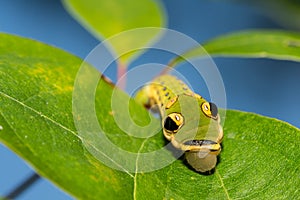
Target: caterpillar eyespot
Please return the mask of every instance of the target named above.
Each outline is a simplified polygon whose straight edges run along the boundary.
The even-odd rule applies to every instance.
[[[202,105],[202,110],[204,114],[208,117],[215,119],[219,118],[218,117],[218,110],[217,106],[213,103],[209,102],[204,102]]]
[[[171,117],[167,117],[164,122],[164,129],[170,132],[175,132],[177,131],[179,127],[174,121]]]
[[[184,123],[184,119],[183,118],[180,114],[176,113],[170,113],[166,118],[164,121],[163,126],[165,130],[165,131],[172,132],[174,134],[178,131],[183,124]]]

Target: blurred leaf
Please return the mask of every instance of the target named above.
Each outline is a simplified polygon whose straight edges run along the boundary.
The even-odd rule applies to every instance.
[[[77,21],[94,35],[97,39],[104,40],[114,35],[131,29],[149,27],[163,27],[165,24],[165,19],[164,10],[159,1],[153,0],[140,0],[138,1],[126,0],[63,0],[63,3],[69,12]],[[158,34],[159,30],[144,32],[144,35],[126,34],[124,37],[117,40],[110,41],[112,47],[121,58],[121,62],[126,65],[136,52],[125,55],[120,54],[124,46],[128,49],[133,50],[137,43],[145,45],[150,43]]]
[[[298,33],[274,30],[249,30],[247,31],[236,32],[229,34],[220,36],[204,43],[203,47],[201,46],[193,48],[190,50],[173,59],[170,63],[170,66],[173,66],[185,60],[184,59],[197,57],[206,56],[208,51],[210,56],[227,57],[257,58],[266,58],[282,60],[288,60],[293,61],[300,62],[300,34]]]
[[[251,199],[259,197],[261,199],[295,199],[299,198],[300,172],[299,162],[300,158],[300,130],[286,123],[254,114],[228,110],[225,123],[223,149],[220,162],[215,173],[209,176],[205,176],[192,171],[181,159],[164,168],[150,173],[127,173],[111,169],[100,162],[87,151],[78,135],[73,121],[72,110],[72,97],[73,85],[76,74],[82,61],[74,56],[55,48],[31,40],[0,33],[0,124],[2,128],[0,132],[0,141],[30,163],[38,172],[75,197],[81,199],[197,199],[201,198],[210,199]],[[99,123],[110,133],[106,136],[121,148],[137,152],[151,151],[166,144],[161,133],[147,139],[131,137],[122,131],[116,124],[110,107],[111,101],[112,86],[102,81],[96,92],[96,107]],[[130,107],[133,118],[143,125],[149,121],[148,114],[143,108],[131,101]],[[114,90],[119,94],[118,99],[121,106],[129,97],[119,90]],[[91,73],[96,73],[96,69],[90,68]]]

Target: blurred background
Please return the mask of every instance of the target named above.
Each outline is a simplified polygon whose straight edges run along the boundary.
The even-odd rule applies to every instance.
[[[282,120],[300,128],[300,104],[300,63],[295,62],[259,59],[214,58],[224,82],[226,91],[228,108],[257,113]],[[191,0],[187,1],[177,0],[162,0],[168,17],[168,28],[179,31],[191,37],[201,43],[211,38],[234,31],[249,29],[281,29],[297,31],[297,23],[289,23],[293,18],[286,21],[278,16],[276,21],[271,11],[277,6],[271,8],[266,5],[247,4],[242,1],[209,1]],[[86,56],[99,42],[73,19],[64,9],[59,0],[12,0],[8,1],[0,0],[0,31],[38,40],[63,49],[82,58]],[[0,143],[0,196],[5,195],[19,183],[33,172],[32,168],[16,155]],[[73,199],[47,180],[41,179],[17,199]],[[154,56],[145,58],[154,62],[160,58]],[[295,21],[300,19],[294,17]],[[284,17],[283,13],[278,13]]]

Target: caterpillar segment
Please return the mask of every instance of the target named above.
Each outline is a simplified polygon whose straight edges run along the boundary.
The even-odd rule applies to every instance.
[[[173,146],[185,152],[185,158],[191,167],[197,171],[203,173],[211,172],[215,168],[217,161],[217,157],[221,151],[221,144],[223,136],[223,131],[220,122],[220,118],[216,104],[207,101],[201,96],[195,93],[183,82],[176,77],[169,75],[163,75],[156,78],[150,83],[137,92],[136,96],[136,100],[148,108],[156,107],[158,109],[161,116],[164,137],[171,142]]]

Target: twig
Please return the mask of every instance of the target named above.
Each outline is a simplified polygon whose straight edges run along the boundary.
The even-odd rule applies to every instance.
[[[21,183],[15,188],[5,196],[4,195],[4,199],[14,199],[20,195],[31,186],[38,180],[40,179],[40,176],[38,174],[34,173],[31,175],[25,180]]]

